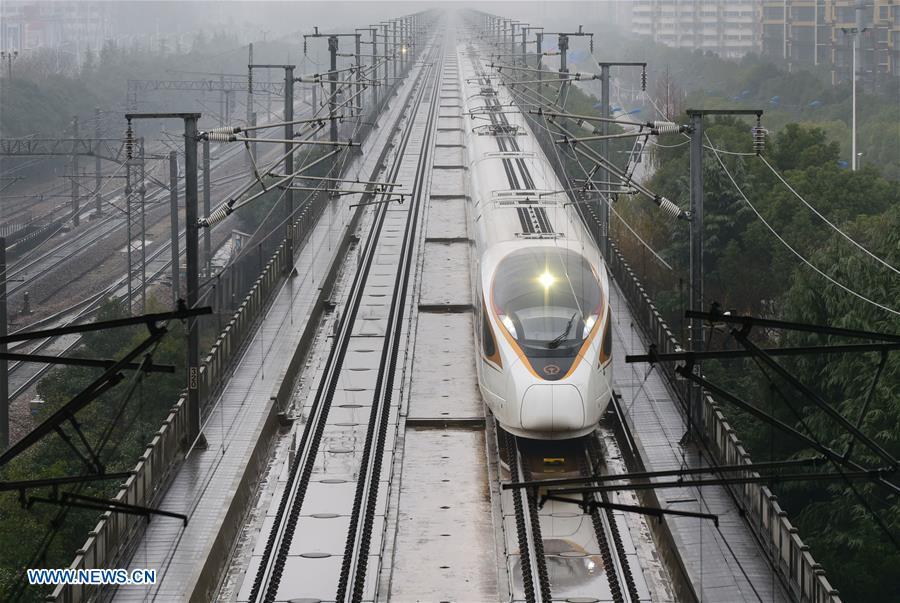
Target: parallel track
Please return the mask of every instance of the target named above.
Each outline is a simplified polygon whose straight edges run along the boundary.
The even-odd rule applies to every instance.
[[[80,232],[79,236],[57,244],[35,257],[25,257],[9,267],[9,297],[51,272],[58,269],[97,242],[120,233],[125,226],[125,220],[120,216],[108,213],[102,220],[92,223]],[[90,318],[106,297],[124,297],[127,290],[126,276],[121,276],[99,292],[37,321],[33,322],[18,330],[24,332],[73,324]],[[147,196],[148,218],[153,225],[168,216],[168,189],[159,189]],[[51,369],[52,365],[42,365],[16,384],[19,379],[13,377],[9,400],[14,400],[23,394]],[[57,338],[10,345],[11,351],[24,352],[35,354],[40,353],[56,342]],[[164,241],[147,255],[145,264],[148,268],[166,254],[170,253],[170,242]],[[213,169],[217,169],[242,153],[242,148],[235,146],[224,150]],[[147,274],[146,282],[148,286],[168,272],[171,265],[170,259]],[[55,355],[64,356],[78,346],[80,337],[70,337],[70,342],[51,351]],[[10,364],[9,371],[10,378],[18,374],[26,363],[18,361]],[[141,290],[142,284],[139,278],[132,277],[132,288],[138,294]],[[181,255],[185,253],[183,239],[185,232],[183,227],[179,235]],[[237,175],[230,175],[212,180],[219,183],[235,179]],[[118,187],[107,193],[107,197],[118,193],[122,188]],[[184,195],[184,183],[179,184],[179,195]],[[81,209],[84,214],[90,213],[86,206]],[[24,273],[24,278],[18,278]]]
[[[371,268],[375,259],[381,233],[390,209],[388,203],[379,203],[361,254],[344,310],[340,316],[335,337],[293,462],[290,467],[287,480],[249,597],[250,601],[275,601],[308,486],[310,482],[331,406],[336,392]],[[423,200],[421,186],[427,171],[430,154],[426,148],[429,140],[426,136],[416,171],[416,184],[406,222],[401,260],[394,287],[394,296],[382,349],[381,368],[368,426],[363,460],[356,489],[344,563],[337,588],[339,600],[361,601],[365,580],[367,551],[371,537],[375,503],[385,441],[397,347],[399,343],[406,289],[409,281],[419,208]],[[415,118],[427,90],[427,82],[440,68],[430,61],[420,69],[415,85],[419,88],[411,94],[412,103],[393,164],[386,180],[396,181],[414,129]],[[438,94],[433,92],[427,125],[428,132],[434,129]],[[381,194],[379,200],[384,201],[387,195]]]
[[[352,577],[352,593],[349,601],[362,601],[373,526],[389,417],[400,346],[408,288],[413,269],[413,260],[418,231],[419,213],[425,201],[424,191],[433,151],[432,147],[438,111],[444,49],[432,50],[429,69],[433,78],[429,111],[426,124],[426,134],[423,141],[412,190],[412,201],[401,250],[401,266],[394,284],[393,297],[379,369],[372,409],[367,430],[362,467],[358,477],[350,528],[346,542],[337,595],[337,601],[346,600],[348,585]],[[422,85],[416,108],[420,106],[427,85]],[[376,425],[379,432],[373,446]]]

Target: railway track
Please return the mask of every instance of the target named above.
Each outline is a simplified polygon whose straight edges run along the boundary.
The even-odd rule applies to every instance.
[[[10,297],[59,270],[79,256],[89,251],[94,244],[120,233],[125,226],[124,216],[108,213],[102,220],[93,222],[75,237],[59,243],[34,257],[26,256],[10,267],[8,293]],[[121,276],[98,292],[88,297],[23,327],[17,331],[47,329],[76,323],[89,319],[107,296],[123,298],[127,291],[126,276]],[[9,364],[10,400],[14,400],[23,394],[53,367],[17,361]],[[10,351],[35,354],[42,353],[59,356],[67,354],[78,346],[81,338],[76,335],[18,343],[10,347]],[[170,241],[164,240],[147,252],[146,265],[149,270],[146,281],[148,287],[170,271],[171,259],[164,258],[170,253]],[[148,228],[161,221],[169,219],[168,189],[159,189],[147,196],[148,214]],[[234,146],[226,149],[212,167],[219,170],[244,152],[241,147]],[[214,184],[221,184],[240,178],[243,174],[232,174],[212,180]],[[139,277],[132,279],[133,291],[140,292],[143,284]],[[182,228],[179,235],[181,255],[185,253],[184,235],[186,231]],[[183,181],[179,189],[179,195],[185,194]],[[106,195],[121,191],[121,186]],[[86,207],[82,210],[85,215],[91,211]],[[64,285],[57,289],[57,293],[65,289]],[[270,149],[269,156],[277,152]]]
[[[629,549],[614,511],[601,505],[613,502],[607,495],[583,494],[581,500],[543,500],[538,487],[505,489],[501,501],[504,515],[509,518],[504,524],[509,562],[512,600],[530,603],[544,603],[555,600],[570,600],[588,597],[592,600],[634,603],[649,600],[643,577],[636,577],[629,561]],[[505,463],[507,481],[520,482],[561,477],[590,477],[606,473],[600,442],[596,433],[571,441],[538,441],[516,437],[504,431],[495,422],[496,446],[501,460]]]
[[[331,436],[327,431],[330,412],[339,392],[342,398],[352,398],[355,391],[373,392],[368,417],[360,412],[352,428],[365,428],[364,444],[353,451],[360,461],[349,473],[356,476],[354,489],[340,488],[345,498],[329,497],[330,508],[348,507],[350,516],[341,563],[334,587],[338,601],[360,601],[367,597],[367,562],[380,537],[376,533],[376,519],[384,454],[388,444],[390,417],[398,402],[393,399],[394,382],[404,325],[404,311],[413,265],[420,209],[425,199],[424,185],[430,168],[432,139],[436,125],[443,52],[442,40],[433,44],[415,78],[401,131],[395,143],[391,166],[383,179],[393,182],[403,179],[405,161],[415,161],[410,204],[402,211],[384,202],[376,204],[369,228],[317,387],[294,459],[289,468],[287,478],[249,595],[248,600],[270,602],[295,596],[281,588],[292,546],[299,535],[298,524],[318,461],[325,454],[322,449]],[[347,387],[355,371],[372,371],[368,369],[344,368],[350,354],[376,351],[351,349],[351,341],[376,320],[384,325],[377,371],[372,389]],[[417,125],[422,111],[427,112],[423,129]],[[336,479],[332,482],[351,484],[349,480]],[[343,404],[355,408],[362,404]],[[384,257],[393,258],[389,265]]]
[[[32,323],[20,331],[46,329],[70,325],[89,319],[100,307],[103,300],[110,297],[122,299],[127,295],[126,277],[122,276],[97,293],[55,313]],[[49,365],[38,365],[17,361],[9,364],[10,387],[10,400],[14,400],[23,394],[53,367]],[[77,347],[81,340],[76,334],[60,337],[43,339],[35,342],[18,342],[10,347],[10,351],[38,354],[42,352],[57,356],[64,356]],[[154,266],[147,275],[146,283],[148,287],[170,273],[171,262],[170,253],[170,245],[162,244],[147,255],[147,267]],[[135,294],[140,293],[143,286],[139,277],[133,277],[132,287]],[[179,232],[179,247],[182,257],[185,253],[184,229]],[[297,218],[301,220],[308,207],[298,208]],[[35,368],[24,375],[20,374],[27,365]]]
[[[127,224],[124,213],[106,213],[100,220],[92,221],[85,227],[78,230],[75,236],[54,245],[49,249],[35,254],[28,254],[12,263],[8,271],[8,295],[12,296],[24,290],[61,267],[79,255],[89,251],[95,244],[113,235],[120,234]],[[169,212],[169,191],[165,188],[158,188],[148,194],[145,200],[147,212],[148,229],[163,220],[167,219]],[[236,144],[217,150],[219,156],[213,160],[211,167],[213,171],[220,171],[244,153],[244,148]],[[104,191],[106,199],[121,200],[124,192],[124,185],[116,185],[109,191]],[[213,179],[212,184],[221,184],[246,176],[242,173],[231,173],[225,176]],[[93,209],[86,205],[80,211],[82,218],[88,218]],[[266,152],[267,156],[277,156],[278,150],[270,147]],[[264,137],[276,137],[278,132],[268,131],[263,134]],[[184,181],[179,184],[179,195],[184,196]],[[164,241],[161,247],[167,248]],[[260,159],[260,164],[266,163]]]

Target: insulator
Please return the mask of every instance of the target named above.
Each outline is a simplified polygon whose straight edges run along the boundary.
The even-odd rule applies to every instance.
[[[227,218],[233,212],[232,207],[226,204],[222,206],[213,212],[206,218],[200,220],[200,227],[211,227]]]
[[[212,128],[206,132],[207,135],[212,134],[220,135],[223,134],[235,134],[241,131],[241,128],[236,126],[226,126],[224,127]]]
[[[684,216],[684,211],[671,201],[664,197],[657,196],[654,200],[665,214],[674,219],[676,219]]]
[[[756,154],[759,155],[764,151],[767,132],[767,130],[758,125],[753,130],[753,149]]]
[[[592,55],[594,51],[594,43],[593,36],[591,36],[589,40],[589,50]]]
[[[641,87],[642,91],[646,91],[647,79],[647,75],[646,68],[645,65],[642,69],[641,76]]]
[[[584,80],[588,80],[599,79],[599,76],[595,74],[587,72],[578,72],[573,75],[573,79],[581,81]]]
[[[662,121],[653,121],[653,128],[659,135],[666,134],[677,133],[681,131],[681,126],[672,122]]]
[[[213,131],[207,133],[207,140],[215,142],[231,142],[236,140],[235,134],[228,132],[211,132]]]
[[[126,154],[126,159],[131,160],[133,157],[133,150],[134,142],[133,131],[131,123],[131,120],[128,120],[127,124],[125,144]]]
[[[591,134],[597,133],[597,129],[594,125],[590,123],[585,120],[579,120],[578,125],[584,130]]]

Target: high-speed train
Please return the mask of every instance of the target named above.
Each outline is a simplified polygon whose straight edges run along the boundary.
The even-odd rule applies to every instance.
[[[608,274],[597,246],[543,152],[506,87],[490,76],[470,46],[459,63],[464,103],[464,134],[469,172],[469,194],[477,253],[472,277],[476,306],[477,373],[482,394],[502,428],[515,435],[535,439],[568,439],[592,433],[610,401],[612,382],[611,341]]]

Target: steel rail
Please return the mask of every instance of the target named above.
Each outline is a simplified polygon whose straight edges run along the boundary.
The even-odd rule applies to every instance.
[[[604,512],[606,523],[606,529],[612,539],[616,554],[613,557],[616,578],[620,585],[624,583],[627,590],[628,600],[635,603],[640,600],[634,577],[629,563],[620,531],[614,517],[614,510],[606,505]],[[596,434],[592,434],[587,437],[586,450],[593,474],[599,475],[602,462],[602,455]],[[599,497],[602,503],[609,505],[611,503],[609,494],[605,492],[600,492]],[[588,500],[598,497],[597,493],[585,493]],[[592,505],[592,512],[600,514],[599,508]],[[625,593],[620,591],[624,601]]]
[[[616,563],[610,548],[607,526],[599,508],[588,503],[596,501],[595,497],[585,492],[582,496],[583,510],[587,511],[590,517],[606,574],[607,580],[614,603],[622,603],[624,599]],[[577,458],[582,479],[586,479],[595,474],[595,466],[589,452],[586,448]]]
[[[534,580],[535,576],[539,574],[534,546],[534,540],[530,522],[526,521],[526,514],[522,499],[522,491],[517,489],[512,492],[517,541],[524,594],[527,603],[536,603],[541,595],[541,589],[536,587]],[[497,422],[495,430],[497,434],[503,433],[505,437],[504,442],[507,455],[507,460],[510,476],[515,476],[516,481],[524,479],[521,469],[521,462],[516,439],[513,435],[503,430]]]

